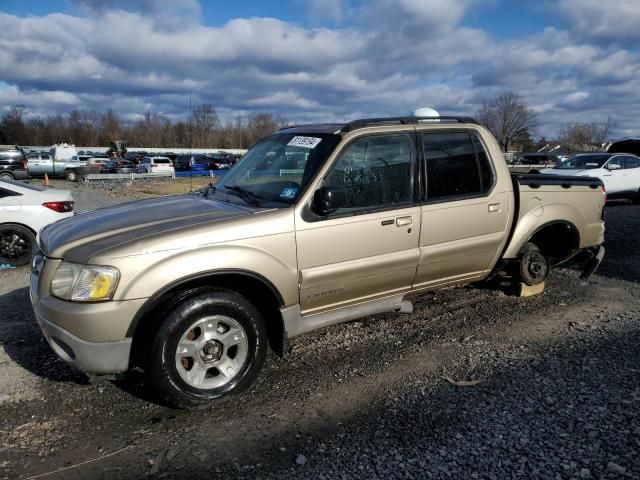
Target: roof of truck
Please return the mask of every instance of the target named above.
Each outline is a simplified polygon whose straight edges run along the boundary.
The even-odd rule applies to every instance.
[[[477,124],[478,122],[472,118],[468,117],[450,116],[428,117],[421,117],[410,116],[406,117],[387,117],[360,119],[345,123],[308,124],[304,125],[295,125],[282,127],[278,133],[331,133],[338,134],[373,126],[400,125],[413,125],[431,123],[445,123],[449,124],[454,123]]]

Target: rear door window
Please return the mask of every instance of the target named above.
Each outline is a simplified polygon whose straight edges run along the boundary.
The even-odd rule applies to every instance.
[[[629,156],[625,156],[627,157],[624,157],[624,169],[630,169],[639,168],[640,166],[640,160],[637,158]]]
[[[465,132],[437,132],[422,134],[422,142],[426,167],[426,200],[438,201],[448,199],[454,200],[459,198],[479,196],[486,194],[493,187],[495,177],[492,166],[485,149],[482,143],[475,133]]]

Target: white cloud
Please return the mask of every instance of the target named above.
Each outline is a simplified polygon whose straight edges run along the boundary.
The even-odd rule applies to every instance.
[[[159,27],[155,6],[144,14],[140,11],[151,1],[109,3],[86,0],[81,2],[91,13],[84,16],[60,14],[22,18],[0,13],[0,64],[7,87],[0,91],[0,104],[24,103],[31,113],[65,112],[72,108],[114,108],[131,118],[149,108],[174,118],[186,113],[190,91],[194,102],[212,102],[223,118],[269,108],[294,121],[334,121],[365,115],[403,115],[419,106],[430,105],[446,113],[473,115],[483,100],[503,90],[514,90],[544,117],[538,131],[550,137],[562,122],[598,120],[611,113],[625,122],[621,129],[640,129],[640,120],[625,113],[640,107],[640,59],[638,53],[552,27],[516,40],[497,40],[481,29],[460,26],[467,11],[479,2],[470,0],[373,0],[366,10],[337,3],[343,16],[357,14],[360,21],[334,28],[309,28],[272,18],[236,19],[214,28],[195,21],[180,29]],[[191,12],[200,12],[196,0],[170,0],[168,7],[191,6]]]

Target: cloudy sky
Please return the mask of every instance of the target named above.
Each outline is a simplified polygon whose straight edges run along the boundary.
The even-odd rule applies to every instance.
[[[419,106],[433,106],[443,113],[473,115],[483,101],[506,89],[517,92],[539,114],[536,135],[554,136],[563,122],[604,121],[610,113],[617,124],[616,137],[640,134],[640,0],[247,0],[232,2],[224,0],[0,0],[0,110],[20,102],[31,115],[61,114],[77,108],[115,109],[129,119],[150,110],[176,118],[187,115],[190,91],[195,104],[212,103],[223,119],[256,111],[275,111],[292,122],[345,120],[365,116],[404,115]]]

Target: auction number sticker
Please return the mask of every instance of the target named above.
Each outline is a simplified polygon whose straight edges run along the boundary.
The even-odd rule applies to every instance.
[[[289,141],[288,146],[294,146],[312,149],[316,147],[320,143],[322,139],[321,138],[301,136],[295,136]]]

